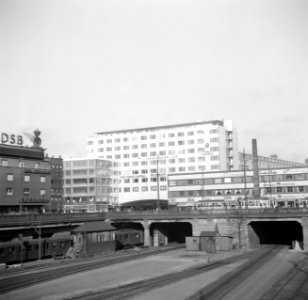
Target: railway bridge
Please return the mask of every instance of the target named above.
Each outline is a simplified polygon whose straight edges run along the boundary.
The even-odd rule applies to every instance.
[[[287,244],[291,246],[297,240],[304,251],[308,251],[308,208],[264,208],[262,209],[238,209],[222,211],[220,210],[199,211],[201,210],[181,211],[142,211],[126,213],[119,212],[106,214],[106,220],[114,224],[137,224],[144,229],[144,241],[145,245],[158,245],[159,243],[166,244],[171,240],[184,241],[186,236],[198,236],[205,231],[216,231],[222,236],[229,236],[233,238],[233,242],[234,248],[244,248],[249,249],[258,247],[261,244]]]
[[[308,251],[308,208],[265,208],[261,209],[251,209],[205,210],[175,211],[171,210],[97,213],[81,214],[53,214],[31,215],[0,216],[0,235],[5,235],[5,233],[14,231],[20,233],[24,231],[31,230],[35,233],[38,226],[45,231],[59,231],[68,230],[81,224],[86,222],[97,221],[107,221],[119,228],[124,227],[144,229],[144,244],[150,246],[156,246],[162,244],[167,244],[174,241],[180,242],[184,242],[186,236],[199,236],[201,232],[208,231],[216,231],[222,236],[227,236],[231,237],[234,248],[244,248],[248,249],[257,247],[261,244],[287,244],[291,246],[294,241],[298,241],[304,251]]]

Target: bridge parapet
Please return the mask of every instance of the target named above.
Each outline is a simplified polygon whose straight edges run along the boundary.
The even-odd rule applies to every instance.
[[[177,220],[182,219],[215,218],[244,218],[248,217],[263,218],[279,218],[302,217],[308,215],[308,208],[281,208],[277,209],[267,208],[259,209],[231,209],[222,211],[221,209],[213,210],[201,210],[179,211],[170,211],[166,210],[158,211],[146,211],[124,212],[110,212],[106,213],[106,218],[113,220],[138,220],[149,219],[154,220],[173,219]]]
[[[73,222],[103,221],[107,219],[111,221],[125,221],[130,220],[134,221],[149,220],[157,221],[168,220],[201,219],[219,219],[248,218],[270,218],[274,219],[279,218],[299,218],[308,216],[308,208],[275,208],[277,209],[267,208],[261,209],[236,209],[220,210],[222,209],[204,210],[176,211],[172,210],[150,211],[118,212],[99,213],[67,214],[41,214],[7,215],[0,216],[0,228],[3,228],[11,226],[22,226],[40,224],[55,224]]]
[[[104,213],[87,213],[81,214],[75,213],[77,214],[34,214],[12,215],[4,215],[0,216],[0,227],[17,226],[22,226],[40,224],[56,224],[60,223],[79,222],[96,221],[100,221],[100,220],[104,221],[106,217]]]

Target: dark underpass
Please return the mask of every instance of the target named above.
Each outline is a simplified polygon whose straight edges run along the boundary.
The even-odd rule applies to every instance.
[[[254,248],[258,246],[258,244],[275,244],[288,245],[290,248],[293,247],[295,241],[298,241],[303,250],[303,234],[302,227],[300,223],[296,221],[255,221],[250,223],[248,229],[251,248]]]
[[[192,236],[192,226],[190,223],[186,222],[168,222],[162,223],[164,222],[160,223],[152,223],[150,228],[150,232],[151,236],[154,236],[154,232],[157,231],[168,238],[168,243],[175,242],[181,243],[185,243],[185,237],[188,236]]]

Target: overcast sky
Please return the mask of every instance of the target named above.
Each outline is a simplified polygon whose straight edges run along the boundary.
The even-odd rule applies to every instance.
[[[259,155],[267,156],[275,153],[282,159],[301,161],[308,157],[308,2],[304,0],[142,0],[138,1],[122,0],[0,0],[0,132],[15,133],[32,132],[38,127],[42,132],[41,137],[49,155],[82,156],[86,154],[86,138],[100,131],[146,127],[216,119],[232,120],[239,136],[240,147],[251,153],[251,138],[257,138]]]

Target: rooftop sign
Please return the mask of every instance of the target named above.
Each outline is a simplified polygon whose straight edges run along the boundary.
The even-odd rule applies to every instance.
[[[21,135],[9,134],[5,133],[1,133],[1,144],[5,144],[16,145],[22,146],[23,144],[23,137]]]

